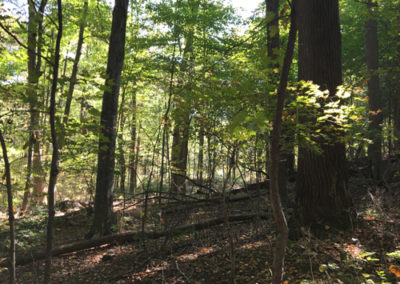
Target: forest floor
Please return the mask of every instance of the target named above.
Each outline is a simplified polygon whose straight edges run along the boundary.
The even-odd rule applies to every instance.
[[[51,283],[230,283],[233,275],[237,283],[270,283],[271,275],[272,254],[275,232],[275,227],[265,198],[252,198],[228,203],[229,215],[253,212],[260,212],[270,218],[256,218],[240,222],[227,222],[197,231],[189,231],[176,235],[117,244],[107,244],[97,247],[53,257]],[[398,192],[385,190],[381,187],[369,184],[364,178],[356,177],[351,180],[354,202],[357,207],[357,220],[353,232],[335,232],[327,228],[328,238],[319,239],[306,232],[299,240],[289,242],[286,255],[284,280],[288,283],[400,283],[400,188],[398,184],[390,185]],[[90,222],[90,218],[85,210],[70,208],[70,213],[57,217],[56,222],[55,237],[56,245],[82,239],[87,232]],[[45,219],[45,212],[35,214],[18,220],[17,229],[19,247],[44,246]],[[199,203],[174,212],[168,223],[172,226],[184,223],[194,223],[208,218],[225,216],[220,204]],[[140,216],[143,216],[142,209],[128,202],[124,211],[121,204],[116,208],[120,211],[118,230],[122,232],[141,229]],[[45,262],[41,260],[17,267],[18,283],[41,283]],[[151,205],[146,230],[160,230],[165,224],[162,216]],[[0,271],[0,283],[6,283],[8,275],[7,268],[2,267]],[[3,219],[0,224],[0,237],[6,239],[6,223]],[[0,258],[5,253],[3,244],[0,248]],[[232,258],[230,240],[233,241],[234,253]]]

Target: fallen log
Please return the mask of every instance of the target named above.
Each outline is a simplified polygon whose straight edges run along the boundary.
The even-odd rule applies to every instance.
[[[222,224],[224,223],[224,218],[220,217],[207,220],[199,223],[179,226],[168,231],[150,232],[128,232],[110,235],[98,238],[86,240],[81,240],[70,243],[57,246],[52,251],[52,257],[56,256],[93,248],[109,244],[114,244],[139,241],[145,239],[155,239],[166,236],[171,236],[198,231]],[[45,250],[42,248],[35,248],[21,255],[17,255],[16,262],[17,265],[23,265],[35,261],[45,259]],[[230,222],[244,221],[256,218],[267,219],[267,214],[241,214],[239,215],[232,215],[228,217]],[[8,267],[8,259],[5,257],[0,258],[0,267]]]
[[[269,188],[269,180],[267,180],[259,183],[249,184],[245,187],[232,190],[227,193],[226,202],[231,203],[235,202],[239,202],[259,197],[266,196]],[[161,208],[164,214],[172,214],[188,210],[188,209],[192,210],[196,207],[207,206],[211,206],[217,204],[221,204],[222,200],[222,193],[213,194],[209,199],[190,200],[186,201],[182,200],[175,202],[171,202]]]

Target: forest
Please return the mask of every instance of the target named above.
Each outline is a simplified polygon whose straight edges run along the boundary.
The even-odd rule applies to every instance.
[[[400,283],[400,0],[255,0],[249,1],[201,0],[0,0],[0,283],[390,283]],[[257,4],[248,14],[237,8],[237,3],[244,7]]]

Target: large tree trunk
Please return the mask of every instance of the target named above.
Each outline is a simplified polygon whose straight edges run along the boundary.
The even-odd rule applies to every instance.
[[[119,91],[122,68],[123,67],[126,27],[128,0],[116,0],[113,14],[108,55],[107,71],[106,72],[107,76],[105,84],[106,87],[103,96],[102,108],[100,126],[101,124],[101,132],[99,142],[98,164],[93,224],[87,237],[106,235],[111,233],[111,216],[113,212],[113,198],[114,180],[115,158],[116,130]]]
[[[298,174],[296,187],[297,195],[298,216],[301,224],[317,231],[320,225],[325,225],[341,229],[348,229],[352,223],[352,202],[349,191],[344,143],[334,140],[338,133],[325,133],[331,141],[317,141],[322,152],[318,153],[300,146],[298,161]],[[329,90],[332,100],[338,87],[342,83],[341,60],[341,41],[339,17],[338,0],[299,0],[297,13],[299,36],[299,80],[310,80],[319,85],[322,90]]]
[[[33,199],[34,203],[42,203],[45,197],[44,192],[45,187],[44,172],[42,164],[41,143],[40,106],[38,92],[38,84],[41,73],[41,48],[43,15],[47,0],[42,0],[39,7],[38,11],[36,11],[34,1],[28,0],[28,9],[29,13],[28,28],[28,88],[27,92],[30,100],[30,134],[29,143],[33,143],[33,151],[32,164],[28,166],[28,171],[32,171],[33,181],[32,179],[33,193]],[[31,165],[32,169],[29,168]]]
[[[380,179],[382,175],[381,170],[382,155],[381,151],[382,137],[382,128],[383,116],[381,106],[381,99],[378,69],[379,68],[378,37],[376,14],[373,9],[377,9],[377,5],[370,0],[368,2],[368,18],[365,24],[365,36],[366,60],[369,76],[368,80],[369,112],[369,129],[372,142],[368,147],[368,156],[371,167],[371,174],[374,179]]]

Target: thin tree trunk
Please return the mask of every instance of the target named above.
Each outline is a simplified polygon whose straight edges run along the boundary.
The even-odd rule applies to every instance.
[[[10,276],[9,283],[12,284],[16,283],[16,261],[15,238],[15,221],[13,203],[13,199],[11,179],[11,174],[6,145],[5,142],[2,131],[0,129],[0,141],[2,149],[5,169],[6,183],[8,203],[9,226],[10,230],[9,235],[10,239],[9,258],[10,256],[9,270]]]
[[[281,204],[279,189],[279,170],[281,169],[280,154],[280,142],[282,130],[282,117],[289,73],[292,61],[297,32],[296,21],[296,5],[295,0],[292,2],[291,23],[286,53],[279,83],[277,102],[272,134],[271,145],[271,151],[270,155],[271,161],[270,194],[271,204],[275,222],[277,226],[277,235],[272,268],[272,283],[277,284],[282,282],[282,274],[284,266],[284,260],[287,238],[288,240],[288,229],[286,219]]]
[[[134,195],[136,188],[137,178],[136,157],[136,139],[137,135],[136,114],[137,110],[136,101],[136,91],[134,91],[132,98],[132,107],[131,138],[130,146],[129,163],[129,181],[130,179],[129,188],[129,194]]]
[[[382,155],[382,129],[383,117],[381,103],[381,99],[379,77],[378,70],[379,66],[378,41],[378,36],[376,14],[373,9],[378,9],[377,4],[372,2],[372,0],[368,0],[368,19],[365,23],[365,36],[366,58],[369,77],[368,84],[369,124],[370,137],[372,141],[372,143],[368,145],[368,157],[370,161],[372,177],[378,181],[382,175],[381,169]]]
[[[124,146],[124,141],[123,137],[124,127],[126,119],[124,114],[125,102],[125,95],[126,89],[124,86],[123,88],[121,100],[119,111],[119,117],[118,121],[120,134],[118,136],[119,141],[118,144],[118,160],[120,172],[120,178],[119,191],[123,193],[124,197],[124,201],[125,199],[125,185],[126,171],[125,158],[123,146]]]
[[[93,223],[90,231],[86,237],[106,235],[111,233],[111,217],[113,213],[113,201],[114,179],[115,160],[116,126],[119,92],[121,75],[124,59],[124,54],[126,27],[128,0],[116,0],[113,14],[107,65],[107,78],[105,83],[106,87],[103,97],[101,116],[101,133],[99,141],[98,165],[96,187],[94,215]]]
[[[198,171],[197,169],[198,174],[197,178],[199,183],[202,184],[203,184],[203,180],[204,164],[204,135],[205,137],[204,128],[204,119],[205,118],[201,117],[199,135],[199,144],[198,163]]]
[[[168,138],[168,134],[169,114],[171,106],[173,91],[174,84],[173,84],[175,72],[176,58],[175,59],[176,54],[176,50],[177,40],[175,40],[173,51],[172,62],[170,76],[169,89],[169,93],[167,105],[167,109],[164,115],[163,122],[162,146],[161,157],[160,179],[159,188],[159,204],[161,204],[161,196],[163,188],[164,178],[164,162],[167,143]]]
[[[84,5],[82,9],[79,27],[79,33],[77,47],[75,56],[73,64],[73,67],[71,75],[70,82],[65,105],[64,112],[63,123],[65,127],[68,123],[69,115],[75,86],[77,81],[78,67],[81,55],[82,48],[84,36],[84,32],[86,25],[86,20],[88,9],[88,0],[85,0]]]
[[[48,213],[47,236],[46,256],[44,278],[44,283],[49,283],[50,277],[53,240],[53,227],[55,210],[54,209],[54,193],[59,171],[58,167],[59,155],[58,150],[59,152],[56,129],[56,95],[58,79],[58,73],[60,57],[60,48],[63,29],[62,14],[62,7],[61,0],[57,0],[58,16],[58,30],[54,57],[53,74],[50,101],[50,107],[49,111],[50,115],[51,140],[53,149],[50,173],[48,193]]]
[[[279,0],[266,0],[267,16],[272,13],[273,17],[272,20],[267,23],[267,46],[268,56],[271,60],[272,65],[270,66],[271,70],[274,68],[279,68],[279,61],[278,63],[280,48],[279,18]],[[281,200],[283,204],[286,208],[288,200],[287,182],[288,174],[288,169],[289,165],[288,161],[290,158],[288,153],[281,153],[281,159],[279,163],[279,178],[278,180]],[[274,72],[270,72],[273,79],[273,83],[278,82],[279,75]],[[269,154],[267,150],[267,155]]]
[[[395,137],[393,145],[394,150],[396,154],[400,154],[400,75],[398,71],[395,77],[395,82],[394,93],[392,97],[393,121],[393,136]],[[400,16],[398,16],[397,20],[398,37],[397,54],[396,63],[397,61],[397,66],[400,66]]]

